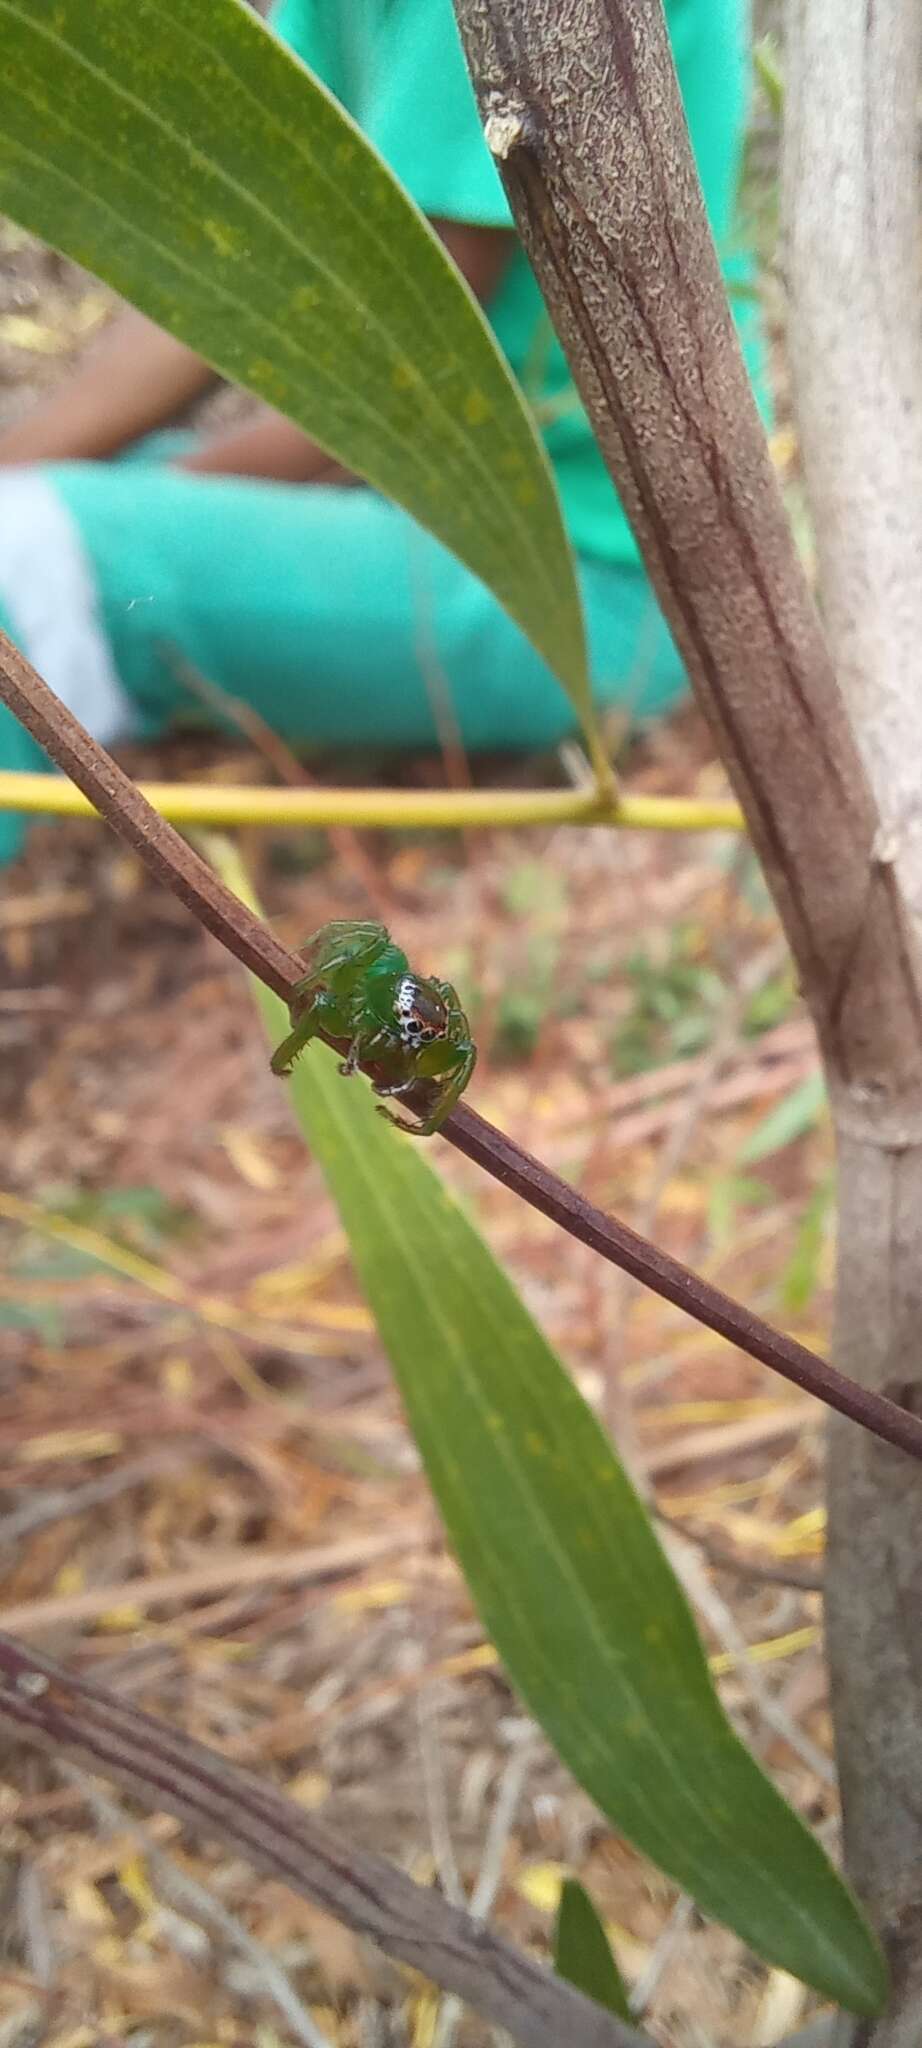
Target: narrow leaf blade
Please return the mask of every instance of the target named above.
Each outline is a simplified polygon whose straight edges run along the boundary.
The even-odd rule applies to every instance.
[[[593,724],[580,596],[553,476],[531,417],[483,316],[427,224],[380,158],[323,87],[238,0],[0,0],[0,209],[93,271],[229,377],[290,416],[338,459],[412,513],[488,584],[566,686],[587,729]]]
[[[796,1141],[819,1123],[826,1107],[826,1092],[822,1073],[818,1070],[793,1087],[763,1118],[741,1148],[739,1155],[740,1162],[749,1165],[759,1163]]]
[[[598,2003],[627,2021],[632,2017],[626,1990],[603,1925],[587,1892],[577,1880],[568,1877],[562,1886],[555,1931],[555,1968],[558,1973]]]

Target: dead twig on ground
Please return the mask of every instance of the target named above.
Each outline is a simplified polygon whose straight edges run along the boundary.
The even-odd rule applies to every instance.
[[[126,1789],[150,1808],[171,1813],[245,1857],[256,1869],[284,1883],[393,1956],[464,1999],[494,2024],[508,2028],[523,2048],[558,2048],[563,2039],[573,2048],[650,2048],[641,2036],[432,1890],[422,1888],[385,1860],[347,1845],[268,1784],[227,1763],[208,1748],[3,1635],[0,1639],[0,1722],[58,1758],[71,1758]]]

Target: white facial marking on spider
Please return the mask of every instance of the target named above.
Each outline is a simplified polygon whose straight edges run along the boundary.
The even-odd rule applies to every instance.
[[[422,1045],[431,1042],[440,1035],[441,1025],[433,1018],[425,1015],[420,1004],[420,990],[417,980],[409,975],[403,977],[398,984],[395,994],[395,1011],[399,1026],[402,1043],[411,1050],[418,1051]]]

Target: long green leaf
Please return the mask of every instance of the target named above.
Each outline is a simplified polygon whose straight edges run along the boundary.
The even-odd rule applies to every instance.
[[[604,2007],[628,2021],[632,2018],[628,1997],[604,1927],[587,1892],[577,1880],[567,1878],[562,1887],[556,1922],[554,1963],[557,1973]]]
[[[330,1049],[318,1044],[298,1063],[291,1084],[298,1119],[337,1202],[362,1284],[391,1360],[433,1491],[479,1612],[512,1680],[561,1757],[615,1826],[698,1901],[763,1955],[856,2012],[878,2011],[885,1993],[886,1968],[872,1932],[823,1850],[752,1759],[722,1713],[687,1603],[612,1445],[480,1237],[428,1163],[419,1142],[396,1133],[377,1114],[365,1083],[342,1080]],[[289,1028],[285,1006],[258,984],[257,995],[274,1043]],[[219,861],[228,884],[245,895],[241,866],[230,853]]]
[[[550,467],[526,406],[478,307],[415,206],[334,99],[238,0],[0,0],[0,209],[93,271],[227,375],[289,415],[337,458],[410,511],[487,583],[563,681],[587,727],[592,721],[579,590]]]

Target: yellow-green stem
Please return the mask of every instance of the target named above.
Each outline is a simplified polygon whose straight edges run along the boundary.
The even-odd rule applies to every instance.
[[[292,789],[187,783],[142,783],[143,794],[162,815],[176,824],[227,827],[238,825],[302,828],[435,829],[505,828],[532,825],[613,825],[633,829],[685,831],[743,830],[742,814],[735,801],[625,795],[614,801],[601,798],[595,790],[504,790],[410,791],[367,788]],[[0,770],[0,810],[71,816],[96,815],[87,797],[65,778]]]

